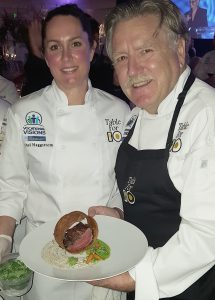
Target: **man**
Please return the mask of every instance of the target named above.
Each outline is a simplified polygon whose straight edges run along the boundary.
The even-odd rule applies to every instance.
[[[198,36],[196,30],[197,29],[200,27],[208,27],[207,14],[207,10],[199,7],[199,4],[200,0],[190,0],[190,6],[191,10],[186,13],[185,14],[186,20],[187,18],[188,28],[189,30],[192,38],[197,38]]]
[[[120,146],[115,169],[118,185],[123,201],[125,219],[140,228],[147,237],[149,245],[148,251],[139,264],[128,272],[110,279],[92,282],[95,285],[130,292],[135,291],[135,300],[173,299],[194,300],[215,300],[215,270],[214,266],[215,256],[215,203],[214,199],[215,189],[215,92],[213,88],[193,76],[185,61],[188,38],[188,31],[177,7],[170,0],[143,0],[135,1],[114,8],[107,17],[105,23],[107,52],[113,62],[121,88],[128,98],[137,106],[133,111],[133,115],[137,115],[137,120]],[[91,207],[88,214],[102,214],[101,207]],[[129,292],[128,299],[134,299],[134,294]]]

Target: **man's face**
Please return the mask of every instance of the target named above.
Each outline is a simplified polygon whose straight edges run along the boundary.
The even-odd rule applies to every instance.
[[[145,109],[150,113],[156,113],[159,105],[173,89],[177,82],[179,77],[183,70],[185,61],[184,41],[181,39],[178,40],[177,45],[173,45],[167,34],[167,30],[163,25],[158,31],[159,21],[159,17],[152,15],[147,15],[133,18],[129,20],[122,21],[117,24],[113,33],[112,44],[112,57],[117,76],[118,76],[120,86],[128,98],[137,106]]]

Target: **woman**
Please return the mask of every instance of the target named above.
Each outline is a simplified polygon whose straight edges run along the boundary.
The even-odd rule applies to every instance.
[[[182,300],[215,300],[215,219],[214,215],[215,207],[214,195],[215,191],[215,101],[215,93],[214,89],[195,77],[186,63],[188,38],[188,31],[178,8],[171,0],[143,0],[133,1],[114,8],[106,18],[105,25],[107,52],[113,63],[122,89],[126,95],[136,106],[132,113],[137,116],[136,123],[133,118],[128,124],[131,129],[119,148],[115,169],[118,186],[122,196],[125,220],[137,226],[146,236],[149,246],[141,262],[128,272],[110,279],[92,283],[97,285],[130,292],[128,296],[128,300],[156,300],[161,299]]]
[[[64,5],[53,10],[48,13],[43,25],[42,34],[44,56],[54,79],[52,85],[25,97],[10,109],[8,115],[8,124],[2,150],[3,154],[0,163],[0,210],[1,214],[0,221],[0,251],[1,255],[9,251],[9,240],[13,233],[15,223],[19,221],[23,214],[27,216],[27,232],[49,220],[74,210],[79,210],[87,212],[89,206],[101,204],[109,206],[109,214],[116,217],[120,218],[121,199],[118,191],[114,189],[114,169],[115,159],[121,137],[122,126],[129,110],[124,102],[100,90],[92,88],[88,75],[90,63],[93,57],[96,44],[93,40],[89,23],[89,18],[75,5]],[[54,280],[35,274],[33,288],[24,298],[32,300],[44,300],[48,297],[53,300],[64,299],[91,300],[92,287],[85,283],[73,283]]]

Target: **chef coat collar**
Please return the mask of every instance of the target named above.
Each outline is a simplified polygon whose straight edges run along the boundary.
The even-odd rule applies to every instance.
[[[180,76],[174,88],[170,93],[160,104],[158,108],[158,113],[156,114],[151,114],[146,111],[143,109],[142,115],[146,118],[150,119],[154,119],[159,117],[165,115],[169,114],[173,112],[177,103],[178,97],[178,96],[181,92],[191,71],[190,67],[188,66],[187,66],[183,73]]]
[[[68,100],[66,95],[57,85],[54,79],[52,82],[52,85],[53,91],[59,104],[63,105],[68,106]],[[90,80],[88,78],[88,89],[86,93],[84,101],[85,101],[84,106],[85,104],[89,105],[92,105],[92,85]]]

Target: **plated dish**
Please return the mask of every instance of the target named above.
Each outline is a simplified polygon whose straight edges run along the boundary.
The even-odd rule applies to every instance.
[[[107,259],[95,264],[86,265],[79,268],[62,268],[51,264],[44,260],[42,253],[44,248],[49,242],[53,240],[53,235],[55,226],[58,220],[56,219],[42,225],[31,232],[24,238],[20,246],[20,256],[23,262],[31,269],[35,272],[42,274],[46,276],[61,280],[72,281],[89,281],[107,278],[126,272],[135,266],[145,255],[148,246],[146,238],[142,232],[135,226],[125,221],[107,216],[94,216],[99,228],[98,239],[104,241],[110,248],[110,257]]]

